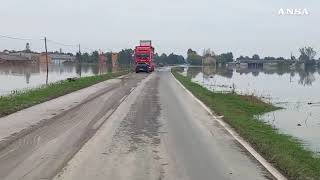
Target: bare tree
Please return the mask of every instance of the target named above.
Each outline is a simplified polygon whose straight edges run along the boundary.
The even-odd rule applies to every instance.
[[[203,57],[207,57],[211,56],[211,57],[215,56],[215,55],[214,51],[209,48],[210,49],[204,49],[203,53]]]
[[[299,60],[304,61],[308,61],[313,60],[317,53],[316,52],[312,47],[304,47],[299,49],[300,53],[300,55]]]

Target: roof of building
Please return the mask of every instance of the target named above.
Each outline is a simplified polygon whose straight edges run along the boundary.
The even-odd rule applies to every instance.
[[[29,61],[29,59],[25,57],[20,56],[16,56],[5,54],[0,54],[0,60],[13,61]]]

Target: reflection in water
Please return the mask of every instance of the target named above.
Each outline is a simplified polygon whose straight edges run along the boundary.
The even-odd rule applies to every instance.
[[[303,85],[312,85],[312,83],[316,80],[314,75],[316,71],[316,68],[312,67],[310,67],[303,70],[301,70],[297,73],[299,73],[299,77],[300,77],[299,83]]]
[[[46,71],[47,69],[46,64],[25,64],[21,65],[17,64],[0,64],[0,95],[8,94],[15,90],[19,90],[29,88],[37,87],[46,83]],[[94,75],[101,74],[114,71],[118,71],[111,68],[105,64],[82,64],[81,66],[78,64],[49,64],[49,77],[48,82],[50,83],[66,79],[72,77],[78,77],[82,76],[82,77]]]
[[[320,87],[320,70],[314,67],[298,68],[283,67],[280,66],[266,69],[245,69],[229,67],[190,67],[185,69],[185,74],[193,79],[193,81],[203,85],[209,89],[215,91],[230,92],[235,88],[236,93],[245,94],[253,94],[261,98],[265,101],[270,102],[276,105],[285,108],[280,110],[262,115],[260,119],[279,129],[280,131],[298,138],[304,141],[306,146],[316,152],[320,152],[320,95],[319,91]]]

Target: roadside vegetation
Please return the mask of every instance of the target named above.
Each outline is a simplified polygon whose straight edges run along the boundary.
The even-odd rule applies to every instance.
[[[257,119],[256,116],[267,112],[273,111],[279,109],[272,105],[264,102],[253,96],[247,96],[230,93],[221,93],[213,92],[191,81],[191,79],[180,74],[178,68],[174,68],[172,71],[173,75],[189,90],[198,98],[218,115],[223,115],[226,122],[231,126],[245,139],[265,158],[285,175],[289,179],[300,179],[309,180],[320,179],[320,157],[304,148],[299,140],[287,135],[282,134],[269,125]]]
[[[187,54],[187,62],[191,65],[202,65],[202,63],[206,64],[207,63],[202,60],[205,59],[207,57],[211,57],[216,60],[217,64],[218,63],[224,64],[235,61],[234,60],[233,53],[231,52],[223,53],[219,55],[215,54],[211,49],[205,49],[203,53],[203,55],[200,55],[195,51],[191,49],[188,49]]]
[[[160,55],[159,56],[156,52],[154,59],[154,62],[158,65],[162,66],[163,65],[170,65],[185,64],[186,62],[185,58],[183,56],[172,53],[168,55],[164,53],[163,53]]]
[[[0,117],[2,117],[18,111],[32,106],[58,97],[84,88],[106,80],[114,78],[123,75],[128,74],[129,70],[124,71],[113,73],[109,73],[101,75],[86,77],[81,78],[77,79],[65,80],[50,84],[46,86],[45,85],[38,88],[17,92],[17,93],[5,96],[0,96]]]
[[[166,53],[162,53],[162,54],[155,53],[154,58],[154,62],[158,65],[170,65],[181,64],[185,64],[186,62],[185,58],[181,55],[179,55],[172,53],[167,55]],[[122,49],[122,50],[118,52],[119,64],[120,66],[125,67],[126,65],[130,65],[134,60],[134,50],[132,49]],[[80,56],[78,52],[76,55],[77,59],[81,58],[81,62],[84,63],[99,63],[99,53],[98,51],[94,51],[90,53],[84,53]],[[107,60],[106,64],[112,64],[111,60],[112,58],[112,52],[108,52],[103,55],[105,55]]]

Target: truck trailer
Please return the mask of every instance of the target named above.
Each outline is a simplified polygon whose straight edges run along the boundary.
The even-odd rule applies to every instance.
[[[146,72],[148,73],[154,71],[155,66],[153,61],[154,57],[154,47],[152,47],[152,44],[150,40],[141,40],[140,43],[140,45],[135,47],[134,54],[135,65],[135,69],[136,73],[142,72]]]

